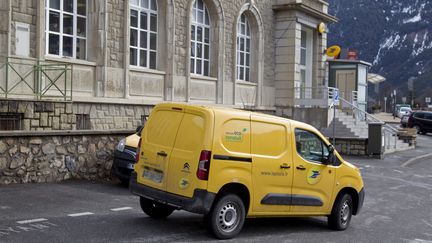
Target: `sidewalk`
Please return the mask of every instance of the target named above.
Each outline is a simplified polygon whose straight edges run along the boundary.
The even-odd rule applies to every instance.
[[[372,115],[382,121],[388,123],[395,123],[399,124],[401,119],[397,117],[394,118],[392,114],[391,113],[387,113],[381,112],[382,113],[372,114]]]

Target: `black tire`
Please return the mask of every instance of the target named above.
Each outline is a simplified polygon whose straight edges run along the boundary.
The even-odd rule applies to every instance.
[[[212,234],[219,239],[230,239],[235,237],[240,232],[243,227],[246,215],[245,207],[243,202],[239,196],[232,194],[227,194],[220,197],[214,204],[211,210],[208,214],[204,216],[204,220],[208,230]]]
[[[170,206],[156,202],[152,200],[142,197],[140,197],[140,205],[144,213],[153,218],[158,219],[162,219],[167,217],[171,215],[174,210],[174,208]]]
[[[342,231],[348,228],[352,215],[353,206],[352,197],[348,194],[343,194],[338,197],[333,206],[333,208],[330,216],[328,216],[328,225],[331,229],[335,230]]]

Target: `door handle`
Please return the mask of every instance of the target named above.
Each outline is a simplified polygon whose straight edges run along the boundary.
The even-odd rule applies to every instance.
[[[298,166],[295,168],[298,170],[306,170],[306,168],[302,165]]]
[[[288,169],[291,167],[287,164],[285,163],[279,166],[281,167],[279,168],[284,169]]]
[[[161,151],[156,154],[163,157],[167,157],[167,153],[165,151]]]

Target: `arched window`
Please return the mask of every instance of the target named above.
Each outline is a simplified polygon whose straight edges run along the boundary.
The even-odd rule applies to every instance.
[[[237,75],[236,73],[237,80],[250,81],[250,77],[251,55],[251,33],[250,29],[249,22],[245,14],[243,13],[240,18],[238,22],[237,33],[237,61],[236,65]]]
[[[195,0],[192,10],[191,35],[191,73],[196,74],[207,76],[210,76],[210,17],[208,9],[203,0]]]
[[[157,63],[157,46],[158,24],[158,8],[156,0],[131,0],[130,3],[130,65],[148,68],[152,69],[156,69]]]

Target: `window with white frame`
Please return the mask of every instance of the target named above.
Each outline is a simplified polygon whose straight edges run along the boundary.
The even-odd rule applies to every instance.
[[[237,30],[237,80],[250,81],[250,73],[251,51],[251,33],[250,29],[249,22],[245,14],[242,14],[239,20]]]
[[[156,69],[157,65],[157,41],[158,19],[158,9],[156,0],[131,0],[130,3],[130,65],[148,68],[152,69]]]
[[[300,54],[300,78],[298,86],[297,84],[298,89],[297,93],[296,98],[310,98],[312,90],[311,91],[312,81],[312,58],[313,32],[307,28],[301,30]]]
[[[209,12],[205,4],[202,0],[195,0],[192,11],[191,36],[191,73],[196,74],[207,76],[210,76],[210,19]]]
[[[63,57],[69,57],[79,59],[86,59],[87,51],[86,53],[87,35],[87,0],[47,0],[46,4],[46,46],[47,54]]]

